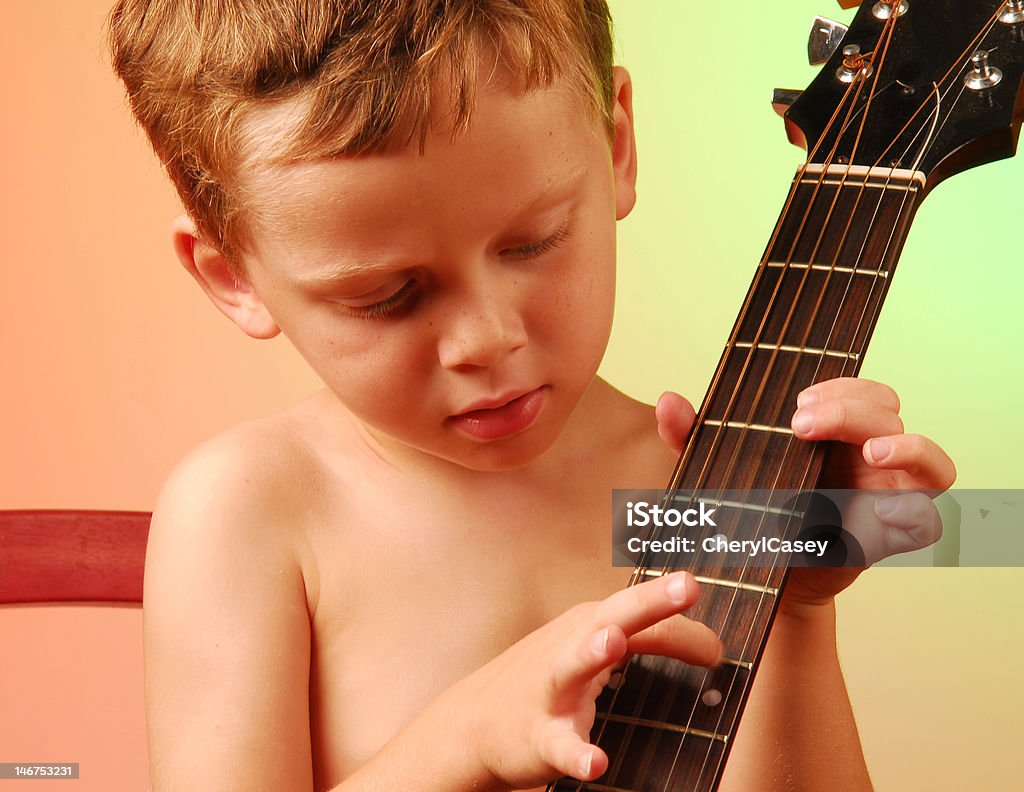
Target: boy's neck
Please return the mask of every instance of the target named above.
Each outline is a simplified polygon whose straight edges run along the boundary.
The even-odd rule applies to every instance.
[[[599,450],[605,452],[630,444],[638,427],[637,417],[651,409],[626,396],[596,375],[553,445],[527,464],[505,470],[476,470],[403,444],[372,429],[335,401],[336,406],[341,409],[366,450],[392,468],[404,471],[421,480],[435,480],[444,487],[491,488],[523,488],[541,497],[546,489],[563,490],[566,476],[596,457]],[[652,414],[650,427],[652,436],[655,425]],[[625,404],[633,409],[623,411]]]

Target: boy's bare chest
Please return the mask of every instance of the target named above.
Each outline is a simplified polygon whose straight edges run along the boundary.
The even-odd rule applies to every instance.
[[[337,783],[363,763],[442,691],[480,667],[524,636],[579,602],[602,598],[625,585],[630,570],[610,566],[610,492],[601,497],[583,498],[569,505],[510,503],[495,508],[447,509],[443,499],[427,498],[427,504],[392,508],[386,515],[367,516],[357,532],[363,539],[330,542],[326,531],[316,549],[321,591],[314,620],[310,680],[311,732],[318,789]]]

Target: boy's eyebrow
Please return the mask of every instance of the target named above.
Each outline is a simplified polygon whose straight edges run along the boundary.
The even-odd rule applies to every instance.
[[[303,276],[299,276],[294,279],[297,284],[304,286],[318,286],[329,285],[341,279],[368,272],[387,269],[388,265],[382,262],[337,261],[326,266],[314,273]]]
[[[385,260],[366,261],[341,260],[331,263],[308,275],[300,275],[295,279],[298,284],[306,286],[319,286],[330,285],[340,279],[378,270],[391,269],[394,265]],[[524,204],[517,214],[525,215],[544,207],[547,203],[555,203],[574,188],[587,173],[589,169],[585,163],[569,172],[564,178],[549,182],[537,196]]]

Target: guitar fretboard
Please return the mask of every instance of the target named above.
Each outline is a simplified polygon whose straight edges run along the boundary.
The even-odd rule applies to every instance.
[[[826,447],[796,440],[789,426],[799,392],[813,383],[858,372],[923,188],[923,177],[905,170],[809,166],[798,172],[785,207],[755,277],[698,416],[696,427],[670,483],[671,490],[810,490],[818,485]],[[594,783],[563,779],[551,787],[556,791],[651,792],[702,792],[716,789],[783,589],[789,559],[780,555],[774,565],[724,566],[710,555],[689,568],[703,583],[702,599],[687,615],[707,624],[722,637],[727,660],[710,670],[656,657],[633,658],[621,680],[602,695],[592,737],[612,758],[608,772]],[[687,532],[699,542],[712,532],[730,539],[755,539],[765,528],[765,510],[746,509],[702,534]],[[637,567],[636,581],[665,573],[669,568]]]

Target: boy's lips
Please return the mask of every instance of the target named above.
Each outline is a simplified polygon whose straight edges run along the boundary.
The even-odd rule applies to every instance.
[[[476,438],[484,440],[494,440],[513,435],[527,429],[534,421],[542,408],[545,397],[546,386],[542,386],[528,392],[509,395],[476,403],[467,411],[451,416],[448,420],[465,432]]]

